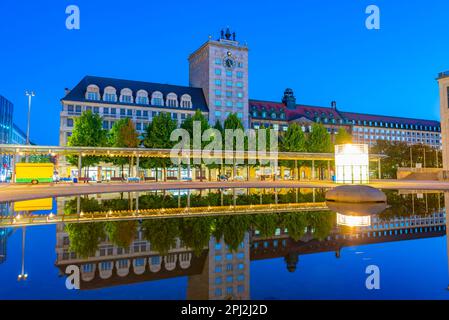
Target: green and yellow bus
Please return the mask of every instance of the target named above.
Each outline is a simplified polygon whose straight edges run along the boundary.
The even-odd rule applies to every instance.
[[[34,184],[43,183],[49,183],[53,182],[54,167],[54,163],[17,163],[15,167],[15,183],[30,183]]]

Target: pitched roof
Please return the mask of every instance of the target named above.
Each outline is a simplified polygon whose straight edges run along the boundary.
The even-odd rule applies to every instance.
[[[401,124],[431,126],[440,127],[440,121],[431,120],[417,119],[400,117],[388,116],[365,114],[349,112],[340,112],[344,117],[351,121],[364,121],[379,122]]]
[[[282,103],[266,101],[256,100],[250,100],[249,103],[250,107],[250,111],[254,109],[260,111],[264,108],[268,113],[272,110],[278,113],[284,111],[286,115],[286,120],[289,121],[295,120],[304,117],[312,121],[314,121],[316,117],[322,118],[323,116],[329,119],[333,119],[338,120],[342,118],[337,110],[327,107],[311,106],[307,105],[297,105],[295,110],[291,110],[286,108],[286,106]]]
[[[103,95],[105,88],[109,86],[114,87],[119,95],[121,90],[126,88],[131,89],[133,93],[134,101],[137,93],[139,90],[143,90],[147,91],[150,97],[153,92],[158,91],[164,95],[164,99],[169,93],[175,93],[180,98],[183,94],[187,94],[191,96],[192,100],[193,109],[199,109],[204,112],[208,112],[208,106],[202,89],[193,87],[156,83],[111,78],[91,76],[85,76],[62,100],[66,100],[84,102],[91,101],[85,99],[86,88],[90,85],[97,85],[100,89],[100,95]],[[128,105],[130,104],[118,102],[107,102],[107,104]],[[164,109],[178,109],[180,108],[163,106]]]
[[[260,112],[264,108],[268,113],[272,110],[278,113],[283,110],[286,114],[286,121],[292,121],[303,117],[315,122],[315,117],[339,120],[359,121],[391,123],[398,124],[419,125],[431,127],[440,127],[440,122],[433,120],[415,119],[411,118],[388,116],[366,114],[342,111],[329,107],[315,106],[303,105],[297,104],[295,110],[289,110],[283,103],[277,102],[257,100],[250,100],[249,103],[250,113],[254,108]],[[260,115],[256,118],[262,118]]]

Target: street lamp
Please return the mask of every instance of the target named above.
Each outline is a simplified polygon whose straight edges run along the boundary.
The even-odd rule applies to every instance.
[[[22,230],[22,263],[21,274],[18,275],[18,281],[24,280],[23,281],[27,280],[29,274],[25,273],[25,247],[26,231],[26,227],[23,227]]]
[[[31,107],[32,97],[36,96],[35,95],[34,91],[26,91],[25,94],[28,98],[28,110],[27,125],[27,129],[26,144],[29,145],[30,143],[30,121]]]

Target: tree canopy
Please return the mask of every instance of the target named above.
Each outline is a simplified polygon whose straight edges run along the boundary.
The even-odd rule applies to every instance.
[[[107,131],[103,129],[102,122],[102,118],[97,114],[91,113],[93,111],[87,110],[74,120],[74,127],[72,132],[72,136],[68,138],[68,146],[77,146],[84,147],[82,146],[95,147],[103,147],[107,145]],[[87,156],[82,158],[82,167],[90,166],[98,163],[101,159],[100,157],[92,156]],[[78,156],[68,156],[67,159],[71,165],[78,166]]]
[[[344,128],[339,128],[339,129],[335,138],[335,145],[350,144],[353,142],[352,135],[348,133],[346,129]]]

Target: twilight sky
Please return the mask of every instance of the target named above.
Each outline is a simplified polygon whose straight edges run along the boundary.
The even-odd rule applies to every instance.
[[[210,33],[215,38],[219,36],[220,29],[229,26],[237,32],[237,40],[248,43],[250,50],[249,90],[251,98],[280,101],[285,87],[293,87],[298,103],[328,106],[332,100],[337,100],[339,110],[431,119],[439,119],[437,73],[449,69],[449,48],[447,18],[449,4],[448,0],[414,0],[408,1],[366,0],[348,1],[344,0],[210,1],[101,0],[43,1],[3,0],[0,4],[0,93],[15,104],[15,121],[25,130],[27,102],[23,92],[27,89],[36,91],[32,111],[31,138],[37,144],[58,145],[60,101],[66,87],[73,88],[84,75],[91,75],[184,85],[188,85],[188,55],[207,40]],[[381,30],[368,30],[365,26],[365,8],[372,3],[381,9]],[[81,30],[67,30],[65,8],[72,4],[79,6],[81,13]]]

